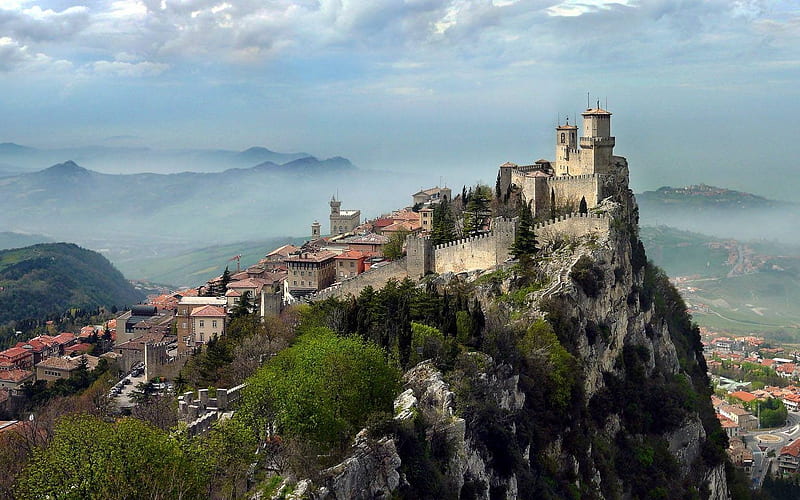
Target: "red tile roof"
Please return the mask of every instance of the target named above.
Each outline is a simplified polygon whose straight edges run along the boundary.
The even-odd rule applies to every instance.
[[[3,356],[13,360],[14,359],[18,359],[29,356],[32,356],[32,354],[29,350],[19,347],[13,347],[0,352],[0,356]]]
[[[786,454],[791,455],[795,457],[800,457],[800,438],[792,443],[786,446],[782,447],[780,451],[780,455]]]
[[[333,252],[324,250],[317,252],[307,252],[287,258],[284,262],[291,263],[320,263],[332,259],[337,255]]]
[[[350,250],[335,257],[335,259],[340,260],[356,260],[361,259],[366,257],[365,253],[355,250]]]
[[[745,402],[751,402],[758,398],[756,398],[756,396],[748,392],[744,391],[738,391],[731,393],[731,396],[741,400]]]
[[[211,305],[205,305],[207,306],[200,307],[193,310],[190,315],[193,317],[225,317],[226,315],[225,311],[220,307],[215,306]]]
[[[10,370],[0,371],[0,381],[18,383],[23,381],[29,378],[33,377],[33,372],[27,370],[16,369]]]
[[[77,338],[76,337],[73,333],[69,332],[63,332],[65,333],[61,333],[55,337],[54,338],[55,341],[62,345],[73,341]]]

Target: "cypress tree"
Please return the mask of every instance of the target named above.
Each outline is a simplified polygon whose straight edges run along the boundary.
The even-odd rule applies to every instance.
[[[537,243],[533,229],[533,219],[531,210],[529,204],[523,202],[520,206],[519,221],[514,243],[511,248],[511,252],[514,257],[523,260],[531,258],[538,252]]]
[[[579,212],[583,214],[584,214],[588,213],[588,209],[586,200],[584,195],[584,197],[582,197],[579,206]]]

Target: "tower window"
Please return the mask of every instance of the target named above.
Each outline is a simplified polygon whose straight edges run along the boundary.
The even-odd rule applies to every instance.
[[[562,132],[561,135],[561,143],[565,143],[565,133]]]

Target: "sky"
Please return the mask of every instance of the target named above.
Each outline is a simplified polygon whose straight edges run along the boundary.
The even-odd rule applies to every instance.
[[[224,1],[188,0],[46,1],[0,0],[0,140],[38,147],[90,145],[145,145],[156,148],[209,148],[242,149],[258,144],[280,152],[305,151],[321,157],[343,155],[362,168],[419,172],[421,184],[493,182],[497,166],[506,161],[523,163],[554,156],[554,126],[566,116],[579,117],[590,97],[614,113],[615,153],[628,157],[634,190],[704,182],[790,200],[798,189],[797,131],[800,119],[800,1],[716,0],[265,0]]]

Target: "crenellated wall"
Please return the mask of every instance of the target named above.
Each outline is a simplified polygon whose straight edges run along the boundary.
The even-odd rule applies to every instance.
[[[361,291],[368,286],[375,288],[382,288],[386,282],[392,279],[402,280],[409,275],[406,269],[406,259],[401,259],[379,267],[374,267],[363,273],[345,280],[332,286],[305,297],[310,301],[316,301],[323,300],[330,297],[344,297],[348,295],[358,296]]]
[[[548,180],[548,184],[555,195],[556,206],[572,205],[574,209],[578,208],[581,198],[585,197],[588,207],[594,207],[599,203],[601,176],[600,174],[585,174],[587,175],[553,177]]]
[[[608,216],[604,215],[589,213],[572,213],[534,226],[534,232],[540,246],[544,246],[553,241],[554,237],[558,236],[579,237],[586,236],[590,234],[603,234],[608,233],[610,226],[610,220]]]

